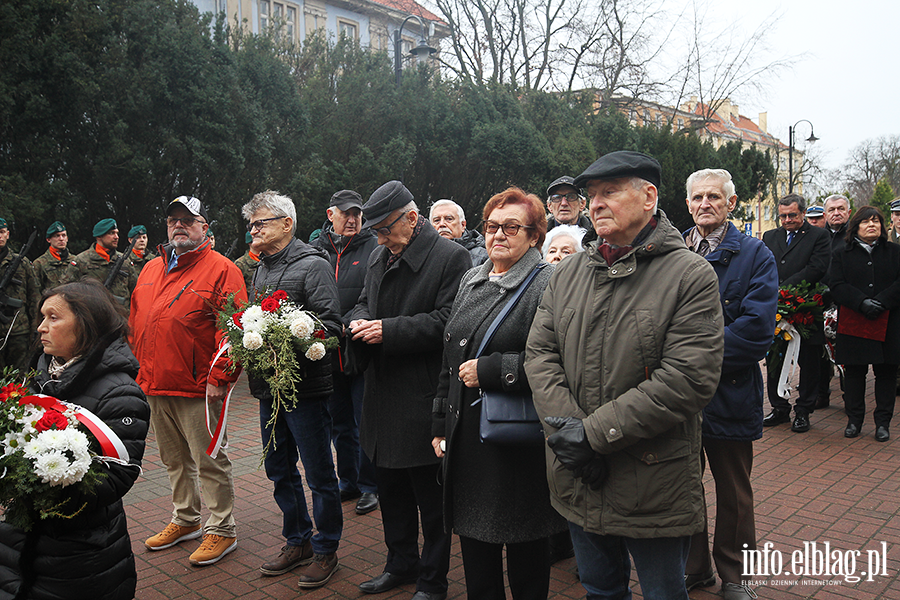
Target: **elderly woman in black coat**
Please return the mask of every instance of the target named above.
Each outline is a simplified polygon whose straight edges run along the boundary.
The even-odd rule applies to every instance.
[[[138,477],[148,429],[150,410],[142,389],[133,381],[139,366],[126,341],[128,330],[127,317],[108,291],[98,281],[86,280],[47,290],[39,307],[43,318],[38,330],[44,353],[37,360],[37,374],[32,391],[82,406],[101,419],[119,437],[128,453],[128,462],[102,462],[104,476],[90,493],[80,493],[71,485],[71,505],[84,507],[72,519],[52,518],[37,521],[28,533],[6,523],[0,523],[0,599],[131,600],[135,594],[137,577],[122,499]]]
[[[895,404],[896,375],[900,361],[900,259],[900,245],[889,243],[882,213],[874,206],[862,206],[849,222],[845,244],[834,251],[830,274],[831,291],[839,309],[835,361],[845,366],[844,398],[848,424],[844,433],[847,438],[858,437],[865,415],[865,400],[864,396],[868,366],[872,364],[875,377],[875,440],[885,443],[890,437],[889,427]],[[853,331],[841,327],[858,312],[874,326],[869,329],[878,330],[874,323],[888,310],[884,342],[862,336],[862,326]]]
[[[539,198],[513,187],[489,199],[483,214],[488,261],[464,274],[445,332],[444,354],[433,428],[435,453],[443,457],[445,526],[460,536],[468,598],[483,600],[505,599],[502,559],[503,545],[507,548],[507,575],[514,600],[548,598],[550,565],[548,537],[565,529],[566,524],[550,505],[543,445],[507,446],[481,442],[479,432],[480,413],[479,388],[517,392],[530,390],[523,368],[523,357],[529,327],[554,267],[541,262],[540,246],[546,233],[546,216]],[[489,327],[511,297],[535,268],[539,270],[516,306],[503,321],[479,358],[474,358]]]

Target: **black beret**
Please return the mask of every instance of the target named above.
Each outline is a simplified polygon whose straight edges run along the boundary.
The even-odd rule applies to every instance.
[[[366,222],[373,225],[380,222],[389,216],[392,212],[409,204],[414,198],[410,191],[399,181],[393,180],[384,184],[373,193],[362,208]]]
[[[569,186],[578,189],[573,178],[569,176],[563,176],[553,181],[547,189],[547,195],[551,196],[556,188],[563,186]]]
[[[637,177],[648,181],[659,189],[661,181],[661,167],[657,160],[640,152],[630,151],[617,151],[606,154],[588,167],[582,174],[575,178],[574,183],[576,187],[581,188],[585,186],[588,181],[596,179],[614,179],[626,177]]]
[[[346,211],[351,208],[362,208],[363,201],[361,195],[355,191],[351,190],[340,190],[331,196],[330,206],[338,208],[341,211]]]

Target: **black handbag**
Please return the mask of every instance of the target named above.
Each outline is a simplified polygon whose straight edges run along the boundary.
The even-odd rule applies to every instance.
[[[541,422],[534,407],[531,392],[506,392],[498,390],[488,390],[480,389],[480,394],[481,412],[479,433],[481,442],[502,445],[536,445],[544,443],[544,436]],[[490,342],[494,334],[509,312],[514,308],[529,285],[543,265],[539,265],[528,276],[492,323],[485,335],[475,357],[479,357]]]

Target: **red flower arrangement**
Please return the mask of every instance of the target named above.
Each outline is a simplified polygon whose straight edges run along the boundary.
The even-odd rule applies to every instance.
[[[821,283],[812,285],[805,281],[793,286],[784,286],[779,291],[774,337],[766,357],[767,368],[779,369],[784,359],[784,352],[788,342],[792,339],[795,333],[804,339],[808,339],[813,333],[824,329],[824,299],[822,294],[827,288]]]

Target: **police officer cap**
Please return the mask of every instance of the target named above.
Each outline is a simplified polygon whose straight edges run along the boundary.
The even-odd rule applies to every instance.
[[[900,198],[893,200],[890,205],[891,209],[891,212],[900,212]]]
[[[824,208],[821,206],[809,206],[806,211],[806,217],[820,217],[824,216]]]
[[[187,196],[179,196],[170,203],[167,208],[166,215],[170,214],[174,206],[181,205],[185,207],[189,212],[195,216],[203,217],[204,221],[209,222],[208,215],[206,209],[198,198]]]
[[[129,230],[127,237],[130,239],[132,239],[140,235],[147,233],[146,227],[142,225],[136,225]]]
[[[66,231],[66,227],[59,221],[56,221],[51,224],[47,230],[46,234],[46,238],[50,238],[57,233]]]
[[[399,181],[394,180],[386,183],[376,190],[361,208],[367,223],[376,224],[388,217],[392,212],[409,204],[414,198],[410,191]]]
[[[578,186],[575,185],[575,181],[572,177],[568,176],[563,176],[553,181],[547,189],[547,195],[549,196],[553,195],[555,189],[564,186],[569,186],[578,189]]]
[[[92,233],[93,237],[100,237],[105,235],[112,230],[118,228],[115,220],[111,218],[107,218],[100,221],[93,227]]]
[[[330,206],[338,208],[341,211],[346,211],[352,208],[357,208],[362,209],[363,201],[360,194],[352,190],[340,190],[331,197]]]
[[[7,229],[8,227],[7,222],[4,218],[0,217],[0,229]]]
[[[593,163],[580,175],[574,179],[575,187],[580,188],[584,187],[588,181],[596,179],[614,179],[626,177],[637,177],[648,181],[659,189],[661,181],[661,166],[657,160],[643,153],[632,151],[616,151],[605,155]]]

